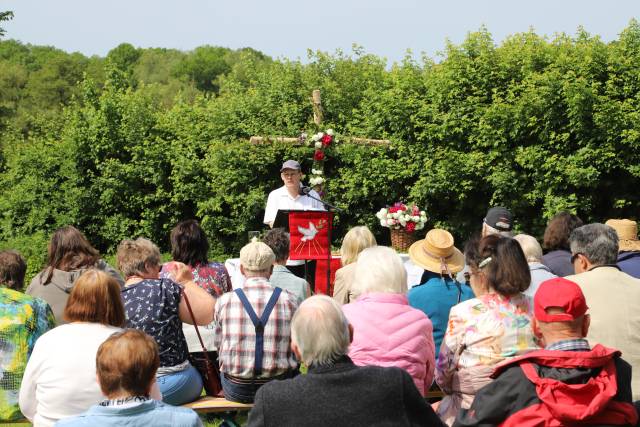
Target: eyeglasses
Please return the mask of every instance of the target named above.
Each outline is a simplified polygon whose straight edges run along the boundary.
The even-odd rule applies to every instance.
[[[280,174],[284,177],[288,178],[292,178],[297,176],[299,172],[283,172]]]
[[[571,258],[570,259],[572,265],[578,257],[580,255],[584,255],[583,253],[577,252],[579,253],[572,254]]]

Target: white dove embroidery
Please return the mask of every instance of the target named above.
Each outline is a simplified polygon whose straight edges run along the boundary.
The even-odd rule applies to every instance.
[[[315,226],[312,222],[309,222],[309,226],[308,228],[304,228],[300,226],[298,226],[298,230],[303,236],[300,240],[304,242],[313,240],[318,232],[318,231]]]

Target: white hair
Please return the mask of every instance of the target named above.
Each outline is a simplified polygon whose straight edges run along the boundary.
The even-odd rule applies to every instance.
[[[356,263],[354,283],[352,285],[352,292],[357,296],[369,292],[406,294],[408,290],[407,287],[407,274],[402,261],[396,252],[391,248],[383,246],[375,246],[363,250],[359,255]]]
[[[534,262],[538,262],[538,263],[542,261],[542,255],[543,255],[541,246],[537,240],[532,236],[525,234],[517,234],[514,238],[520,245],[523,251],[525,256],[528,263]]]
[[[293,316],[291,327],[291,334],[292,342],[298,347],[302,360],[307,366],[318,365],[326,365],[335,361],[340,357],[348,353],[350,342],[349,324],[339,304],[332,298],[325,295],[315,295],[303,301]]]

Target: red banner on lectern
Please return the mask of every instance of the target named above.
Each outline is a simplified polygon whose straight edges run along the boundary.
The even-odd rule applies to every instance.
[[[306,211],[302,212],[289,212],[290,249],[289,258],[295,260],[303,260],[326,259],[329,257],[330,246],[329,237],[329,231],[332,226],[333,213],[324,211]]]

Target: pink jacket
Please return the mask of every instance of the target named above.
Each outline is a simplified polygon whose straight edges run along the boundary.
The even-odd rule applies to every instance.
[[[435,364],[434,355],[433,324],[423,312],[409,306],[406,295],[385,293],[367,293],[358,297],[355,302],[342,306],[343,310],[354,330],[353,340],[350,347],[349,356],[356,365],[396,366],[405,369],[412,377],[423,397],[432,384]]]

